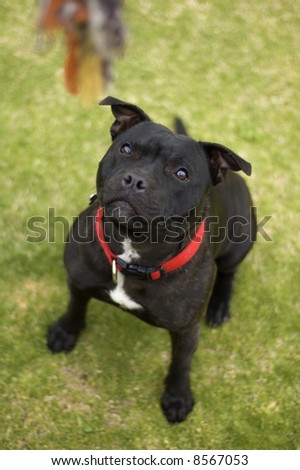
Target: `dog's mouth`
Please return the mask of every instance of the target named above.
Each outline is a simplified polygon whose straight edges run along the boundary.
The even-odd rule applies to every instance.
[[[137,208],[130,203],[126,201],[122,200],[114,200],[104,205],[105,209],[105,214],[114,225],[120,230],[128,236],[133,237],[148,231],[148,223],[145,217],[141,215],[141,212],[137,210]]]
[[[105,211],[107,216],[115,223],[122,225],[126,224],[126,225],[130,224],[131,220],[139,217],[138,212],[134,206],[126,200],[115,199],[105,203]]]

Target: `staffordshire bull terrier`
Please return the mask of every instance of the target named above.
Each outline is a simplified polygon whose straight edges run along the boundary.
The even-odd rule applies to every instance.
[[[115,119],[111,127],[112,144],[100,163],[97,175],[97,194],[88,208],[81,213],[71,229],[65,249],[65,260],[70,298],[66,312],[48,329],[48,346],[52,352],[70,351],[74,347],[85,322],[86,311],[89,300],[95,298],[116,305],[150,324],[167,329],[171,335],[172,357],[161,401],[162,409],[169,423],[182,422],[194,407],[190,385],[190,371],[192,358],[198,343],[200,319],[206,314],[207,322],[214,327],[220,325],[230,317],[229,307],[234,276],[238,266],[250,249],[255,239],[256,225],[250,194],[244,181],[236,172],[241,170],[247,175],[251,175],[251,165],[231,150],[220,144],[193,140],[186,134],[183,124],[178,120],[176,133],[161,125],[153,122],[143,110],[136,106],[108,96],[100,104],[110,106]]]

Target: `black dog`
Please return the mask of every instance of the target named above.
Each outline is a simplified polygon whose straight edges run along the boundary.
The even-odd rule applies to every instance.
[[[251,175],[251,165],[223,145],[206,142],[197,142],[186,135],[183,126],[178,122],[179,135],[152,121],[143,111],[136,106],[108,97],[99,104],[110,106],[116,119],[111,127],[112,145],[100,163],[97,178],[97,196],[92,203],[78,218],[71,230],[65,252],[65,263],[68,274],[70,300],[66,313],[48,329],[48,345],[52,352],[69,351],[73,348],[84,325],[87,305],[92,297],[117,305],[150,324],[165,328],[170,332],[172,344],[172,359],[161,403],[164,412],[169,422],[181,422],[193,408],[193,400],[190,388],[190,368],[193,355],[197,347],[200,318],[206,313],[208,323],[215,327],[229,318],[229,306],[234,275],[239,264],[250,249],[255,238],[256,226],[251,199],[244,180],[233,172],[241,170],[247,175]]]

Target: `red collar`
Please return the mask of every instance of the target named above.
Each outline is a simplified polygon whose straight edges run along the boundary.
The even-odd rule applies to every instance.
[[[201,246],[204,238],[205,220],[203,220],[197,230],[195,235],[188,245],[179,253],[171,259],[156,266],[144,266],[135,264],[127,263],[111,251],[111,250],[105,239],[102,220],[103,220],[104,211],[103,207],[100,207],[97,212],[95,222],[96,233],[100,244],[108,260],[112,267],[112,272],[113,280],[116,281],[116,271],[122,271],[126,274],[130,275],[134,275],[142,279],[157,280],[161,278],[163,273],[167,273],[178,269],[188,263],[197,252]]]

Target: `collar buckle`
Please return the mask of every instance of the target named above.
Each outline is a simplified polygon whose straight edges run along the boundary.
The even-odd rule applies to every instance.
[[[150,280],[152,279],[151,274],[155,272],[155,273],[159,272],[161,278],[164,271],[162,266],[146,266],[129,263],[126,262],[120,258],[117,258],[116,263],[121,268],[122,274],[128,275],[129,276],[133,276],[137,277],[142,280]]]
[[[112,281],[115,283],[117,283],[117,272],[116,259],[113,259],[112,262]]]

